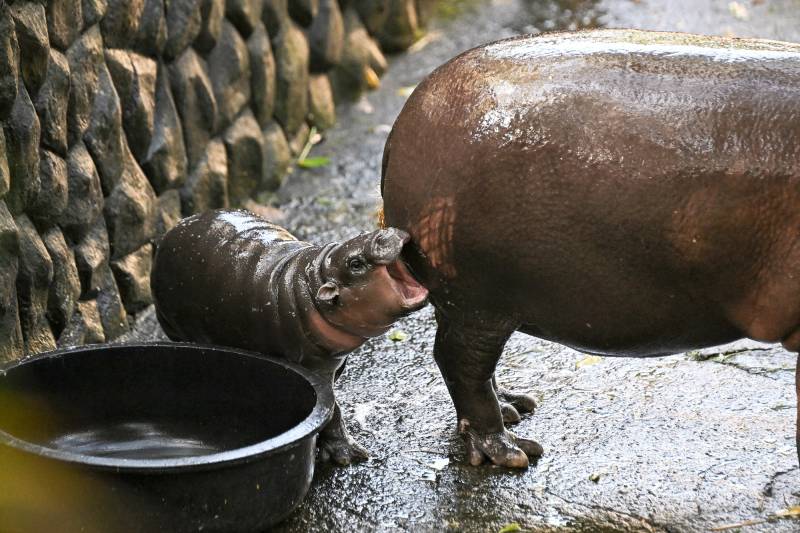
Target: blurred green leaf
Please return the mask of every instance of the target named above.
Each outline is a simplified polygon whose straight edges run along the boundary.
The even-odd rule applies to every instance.
[[[401,330],[397,329],[392,331],[388,334],[388,338],[395,342],[400,342],[404,341],[408,339],[408,334]]]
[[[522,531],[522,530],[521,526],[517,523],[515,522],[504,525],[498,532],[499,533],[509,533],[518,532]]]
[[[306,158],[298,160],[297,164],[302,168],[310,169],[322,167],[328,165],[330,162],[330,158],[323,156],[314,157]]]

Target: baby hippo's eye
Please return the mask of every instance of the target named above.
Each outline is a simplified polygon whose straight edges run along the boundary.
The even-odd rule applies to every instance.
[[[358,273],[365,271],[367,267],[366,262],[362,258],[358,257],[353,257],[348,260],[347,265],[348,268],[351,272]]]

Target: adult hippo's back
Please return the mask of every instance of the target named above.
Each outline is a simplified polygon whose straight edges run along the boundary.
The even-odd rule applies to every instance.
[[[586,351],[612,355],[662,355],[743,338],[783,342],[790,351],[800,348],[800,45],[768,41],[713,38],[682,34],[608,30],[509,39],[470,50],[437,69],[412,94],[395,124],[384,152],[382,191],[386,224],[409,231],[413,242],[404,253],[416,276],[430,289],[439,325],[434,353],[452,396],[471,461],[523,466],[542,448],[504,430],[491,376],[504,344],[513,331],[519,330]]]

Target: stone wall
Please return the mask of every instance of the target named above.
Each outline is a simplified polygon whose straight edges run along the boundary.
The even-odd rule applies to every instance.
[[[420,35],[420,19],[431,9],[427,0],[97,0],[0,1],[0,362],[63,346],[112,340],[128,330],[131,316],[150,304],[149,274],[156,238],[183,216],[213,208],[239,204],[278,187],[292,160],[305,143],[311,127],[326,129],[335,122],[335,102],[377,86],[387,64],[383,53],[404,50]]]

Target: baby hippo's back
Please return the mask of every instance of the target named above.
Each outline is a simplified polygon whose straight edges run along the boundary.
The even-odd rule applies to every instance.
[[[280,307],[293,304],[291,289],[272,282],[283,268],[292,268],[292,258],[311,245],[295,238],[284,229],[244,211],[219,210],[207,212],[184,219],[164,236],[157,249],[151,280],[151,284],[160,324],[170,339],[231,345],[263,352],[281,352],[281,347],[274,344],[279,337],[272,331],[280,325]]]

